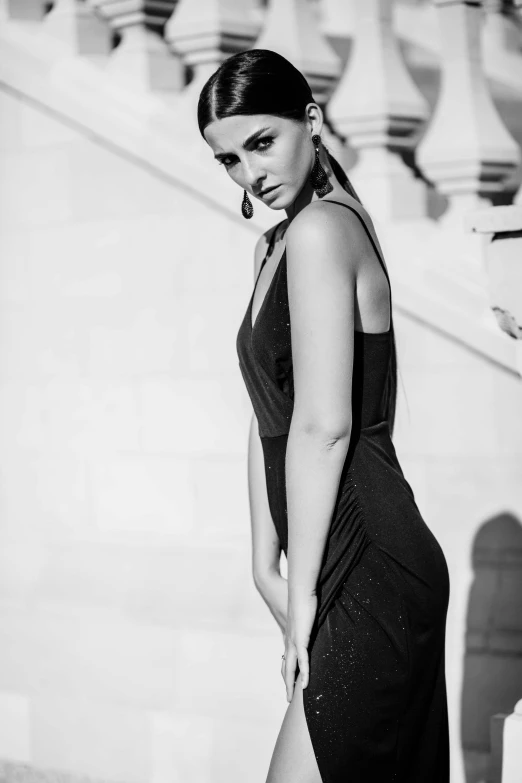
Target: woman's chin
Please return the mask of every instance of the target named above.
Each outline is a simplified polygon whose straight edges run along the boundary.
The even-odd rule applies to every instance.
[[[265,202],[266,206],[273,210],[277,210],[286,209],[291,202],[292,201],[288,199],[288,195],[281,189],[283,188],[278,188],[277,192],[271,200]]]

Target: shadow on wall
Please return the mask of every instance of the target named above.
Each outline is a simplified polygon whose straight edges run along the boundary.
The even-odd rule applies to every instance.
[[[485,783],[489,780],[490,748],[490,718],[497,713],[511,714],[518,699],[522,698],[522,524],[511,513],[502,513],[483,523],[476,536],[472,553],[473,580],[468,604],[461,717],[461,736],[467,783]]]

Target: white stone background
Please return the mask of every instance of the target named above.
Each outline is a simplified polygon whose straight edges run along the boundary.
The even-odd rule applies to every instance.
[[[235,338],[251,292],[255,235],[239,221],[228,220],[195,196],[165,181],[9,92],[0,92],[0,468],[0,758],[128,783],[263,783],[287,702],[279,669],[283,637],[252,584],[246,466],[247,431],[251,408],[237,365]],[[522,402],[520,378],[399,311],[395,316],[400,376],[396,449],[423,515],[442,545],[452,574],[446,657],[452,745],[452,783],[464,781],[459,725],[467,606],[472,577],[471,551],[476,533],[489,518],[506,511],[522,520]]]

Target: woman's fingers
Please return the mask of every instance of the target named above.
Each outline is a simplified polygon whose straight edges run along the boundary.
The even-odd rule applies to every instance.
[[[291,702],[295,685],[297,665],[300,671],[302,687],[306,688],[309,681],[309,658],[307,646],[302,646],[298,649],[295,645],[290,643],[285,649],[285,655],[281,663],[281,673],[285,682],[287,697],[287,701]]]
[[[299,668],[301,677],[302,687],[305,688],[307,687],[309,678],[309,668],[308,651],[306,647],[302,647],[297,653]]]
[[[292,702],[297,669],[301,675],[302,688],[307,688],[309,680],[309,660],[308,647],[317,611],[317,597],[314,593],[306,596],[297,597],[292,604],[289,599],[287,615],[287,634],[285,640],[285,659],[282,673],[285,681],[287,696],[287,701]]]
[[[296,648],[292,645],[285,651],[284,670],[284,677],[286,689],[287,701],[291,702],[293,696],[293,692],[295,679],[295,674],[297,659]]]

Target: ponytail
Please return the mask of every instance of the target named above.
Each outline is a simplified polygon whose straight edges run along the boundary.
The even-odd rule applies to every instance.
[[[329,162],[336,177],[344,189],[356,200],[363,206],[362,202],[352,185],[345,171],[336,159],[327,148],[325,148]]]
[[[392,313],[390,313],[391,343],[390,367],[385,385],[383,402],[385,417],[388,420],[390,429],[390,435],[393,435],[395,421],[397,390],[397,358],[395,337],[393,323]],[[357,201],[364,207],[361,200],[352,185],[346,173],[342,167],[332,154],[326,149],[329,162],[337,179],[344,189]]]

